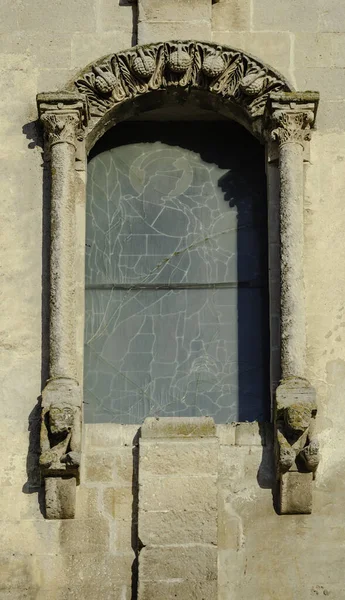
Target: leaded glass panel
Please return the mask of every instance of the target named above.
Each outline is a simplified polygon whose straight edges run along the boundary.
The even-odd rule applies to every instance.
[[[268,399],[266,247],[267,243],[265,193],[261,150],[248,134],[226,123],[180,123],[127,124],[112,129],[93,154],[88,167],[86,239],[85,414],[86,422],[103,422],[140,423],[147,416],[189,416],[212,415],[217,422],[263,419],[267,413]]]

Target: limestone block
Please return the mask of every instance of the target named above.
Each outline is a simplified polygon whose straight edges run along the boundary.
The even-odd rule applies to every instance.
[[[75,515],[76,497],[76,481],[75,477],[68,478],[64,479],[59,477],[45,477],[45,511],[47,519],[73,519]]]
[[[33,539],[34,543],[35,554],[40,554],[55,553],[59,551],[59,535],[60,521],[45,521],[41,515],[41,520],[23,520],[15,522],[11,522],[10,527],[7,521],[0,521],[0,553],[7,553],[27,555],[33,552]],[[73,521],[65,521],[65,523],[70,523]]]
[[[93,518],[97,517],[99,514],[98,502],[99,496],[99,492],[98,488],[92,487],[92,488],[81,485],[77,487],[76,498],[76,518],[82,519]]]
[[[56,32],[52,34],[43,30],[38,35],[37,32],[17,31],[9,31],[0,36],[0,53],[25,54],[32,62],[32,64],[41,68],[68,68],[71,56],[71,33]]]
[[[75,33],[72,38],[72,43],[71,66],[72,69],[84,67],[89,63],[103,56],[131,47],[132,43],[132,33],[128,30],[117,29],[104,33],[91,34]]]
[[[342,70],[325,68],[297,68],[295,72],[296,82],[299,89],[319,89],[323,101],[328,100],[337,101],[345,99],[345,79]],[[318,117],[318,127],[320,130],[319,115]]]
[[[250,0],[221,0],[212,6],[212,31],[242,31],[250,29],[250,24],[251,4]]]
[[[214,508],[207,511],[202,511],[194,512],[182,510],[162,511],[141,511],[139,521],[139,538],[144,545],[154,545],[187,544],[192,543],[217,544],[217,510],[215,506]]]
[[[41,91],[44,90],[54,91],[58,91],[65,86],[67,82],[71,80],[77,73],[77,69],[72,70],[69,68],[70,60],[66,68],[42,69],[39,71],[37,85],[37,90]]]
[[[173,474],[181,476],[203,474],[213,475],[217,472],[218,454],[218,440],[214,438],[197,439],[192,437],[195,441],[188,440],[168,441],[158,438],[154,440],[142,439],[140,445],[140,468],[145,470],[145,474],[160,475],[169,475]]]
[[[112,450],[111,449],[123,446],[132,446],[136,439],[139,429],[137,425],[122,425],[111,423],[104,423],[100,424],[84,424],[84,434],[85,448],[102,449]]]
[[[169,600],[183,599],[184,600],[213,600],[217,598],[217,582],[215,581],[210,582],[188,581],[162,581],[157,583],[153,582],[148,583],[146,582],[140,583],[139,592],[140,600]]]
[[[214,30],[213,28],[212,35],[212,40],[213,42],[230,46],[234,48],[243,49],[244,45],[245,32],[241,32],[228,30]]]
[[[109,548],[109,522],[107,518],[97,517],[92,519],[78,520],[63,520],[59,522],[59,535],[61,547],[60,552],[66,554],[85,553],[106,552]]]
[[[118,31],[126,31],[132,33],[133,28],[133,24],[136,20],[137,8],[136,3],[125,3],[113,2],[113,0],[100,0],[95,7],[98,14],[98,21],[102,31],[107,31],[115,29]]]
[[[146,547],[141,550],[139,564],[139,582],[177,579],[199,581],[217,581],[217,547],[209,545],[192,545],[184,546],[182,545],[177,547],[160,546],[156,547]]]
[[[282,474],[280,482],[280,500],[281,514],[310,514],[312,511],[312,488],[313,474],[311,473],[288,472],[283,474]]]
[[[38,500],[38,494],[32,493],[24,493],[24,491],[19,478],[16,485],[8,486],[0,486],[0,511],[1,519],[8,521],[17,521],[20,519],[40,519],[42,517]]]
[[[29,555],[13,555],[8,553],[0,556],[0,596],[1,600],[6,592],[14,594],[18,593],[18,599],[21,590],[35,585],[35,575],[33,567],[33,558]]]
[[[117,520],[123,520],[130,521],[132,518],[132,513],[133,493],[131,487],[115,488],[117,487],[106,487],[103,492],[103,503],[106,513]]]
[[[304,32],[295,34],[295,68],[302,68],[323,67],[327,68],[336,67],[343,67],[345,60],[345,35],[340,33],[335,34],[331,33],[308,33]]]
[[[318,112],[318,127],[321,131],[325,132],[330,131],[328,132],[334,131],[338,132],[345,129],[345,100],[341,101],[324,101],[320,105]]]
[[[253,15],[252,26],[254,30],[279,31],[318,31],[319,9],[319,4],[314,0],[291,0],[287,2],[284,0],[275,0],[274,8],[267,4],[267,0],[256,0],[253,4]]]
[[[219,442],[220,445],[235,445],[235,441],[236,425],[235,423],[231,423],[227,424],[221,424],[216,426],[217,435]]]
[[[141,435],[142,439],[149,438],[173,438],[212,437],[216,435],[216,427],[214,421],[211,417],[187,418],[169,417],[171,418],[161,418],[147,417],[141,428]]]
[[[162,2],[159,0],[138,0],[139,16],[139,23],[146,21],[174,22],[178,21],[182,22],[184,21],[189,22],[197,20],[202,21],[210,21],[211,17],[211,11],[212,3],[208,0],[175,0],[172,2]]]
[[[237,423],[235,429],[235,435],[236,445],[245,446],[261,446],[265,444],[264,426],[256,422],[251,423]]]
[[[112,529],[110,541],[110,551],[113,553],[123,553],[127,554],[133,552],[133,544],[137,544],[137,541],[134,537],[132,531],[132,519],[115,519],[114,525]]]
[[[91,553],[77,553],[67,556],[63,554],[39,556],[34,556],[34,566],[33,573],[39,577],[40,585],[43,589],[50,589],[54,587],[62,589],[70,587],[76,591],[81,586],[92,587],[96,582],[100,585],[103,580],[106,580],[107,585],[116,587],[120,584],[126,586],[130,585],[131,579],[131,563],[133,559],[133,553],[127,556],[118,554],[115,561],[113,556],[109,552],[100,552]],[[88,596],[76,596],[83,598]]]
[[[182,40],[195,39],[199,39],[205,41],[211,40],[212,35],[211,32],[210,22],[204,21],[186,21],[162,22],[156,21],[154,22],[145,21],[138,23],[138,44],[145,44],[163,41],[168,41],[174,39]]]
[[[179,506],[183,507],[186,511],[207,511],[212,509],[216,505],[217,499],[217,492],[216,477],[207,476],[185,477],[178,478],[174,476],[168,476],[164,477],[160,476],[148,475],[141,470],[140,475],[139,496],[140,510],[173,510]]]
[[[65,32],[84,31],[96,31],[96,24],[94,2],[87,0],[61,0],[50,5],[48,11],[45,0],[37,0],[33,3],[29,0],[22,0],[24,1],[9,4],[9,12],[14,13],[15,19],[15,27],[8,28],[13,19],[13,14],[6,15],[2,15],[2,25],[6,31],[13,29],[28,31],[37,31],[38,27],[40,31],[60,32],[63,24],[63,28]]]
[[[104,452],[86,453],[84,462],[85,474],[86,481],[91,482],[112,482],[114,478],[115,459],[113,454]]]
[[[320,8],[319,30],[327,32],[345,32],[345,4],[336,0],[327,0],[327,2],[322,3]]]

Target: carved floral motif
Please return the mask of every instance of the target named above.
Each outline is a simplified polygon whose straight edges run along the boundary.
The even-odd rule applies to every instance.
[[[49,145],[57,143],[68,143],[75,145],[76,141],[77,129],[79,125],[80,121],[79,115],[76,113],[66,113],[55,111],[47,111],[40,117],[43,124],[48,135]]]
[[[153,90],[165,89],[171,86],[186,88],[203,89],[229,100],[243,108],[251,119],[257,118],[263,114],[268,94],[273,91],[289,91],[288,85],[274,72],[243,53],[220,45],[195,42],[177,42],[156,43],[145,47],[137,47],[109,56],[101,63],[97,63],[74,82],[77,89],[88,97],[91,115],[95,117],[102,116],[115,105]]]
[[[310,130],[314,120],[314,115],[312,111],[291,112],[287,111],[275,111],[272,117],[272,121],[275,127],[271,130],[271,136],[274,141],[278,141],[280,145],[290,142],[297,142],[302,144],[306,141],[310,139]]]

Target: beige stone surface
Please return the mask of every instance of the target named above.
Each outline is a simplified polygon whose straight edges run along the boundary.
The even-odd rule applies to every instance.
[[[139,18],[139,23],[146,21],[152,21],[171,22],[182,21],[189,22],[197,20],[204,21],[210,21],[212,5],[208,0],[175,0],[172,2],[165,2],[163,3],[159,0],[138,0]]]
[[[210,40],[212,36],[210,22],[196,20],[191,22],[181,21],[168,22],[154,21],[144,21],[138,24],[138,44],[147,44],[153,42],[176,40],[198,39],[204,41]]]
[[[251,0],[221,0],[212,6],[212,31],[244,31],[250,29],[251,19]]]

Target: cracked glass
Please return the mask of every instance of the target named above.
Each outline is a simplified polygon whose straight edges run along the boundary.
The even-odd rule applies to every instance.
[[[269,411],[267,289],[267,217],[263,149],[246,131],[230,122],[122,123],[106,134],[93,150],[88,165],[86,235],[84,392],[85,422],[141,423],[147,416],[211,416],[219,423],[249,420],[266,420]]]

